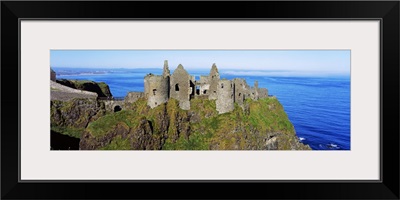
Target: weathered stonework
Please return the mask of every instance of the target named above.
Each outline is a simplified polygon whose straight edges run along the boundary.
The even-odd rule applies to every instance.
[[[217,99],[217,93],[218,83],[220,79],[220,77],[216,64],[214,63],[210,71],[209,80],[210,85],[209,90],[209,99],[212,100]]]
[[[200,76],[200,79],[197,83],[196,81],[196,86],[198,86],[198,92],[196,89],[196,95],[200,96],[202,95],[206,95],[208,96],[210,92],[210,81],[209,76]]]
[[[193,89],[191,86],[191,78],[187,71],[185,70],[181,64],[174,70],[174,71],[172,75],[171,74],[170,86],[171,90],[170,91],[170,98],[178,99],[180,107],[185,110],[189,110],[190,108],[190,96],[193,92],[194,95]]]
[[[117,112],[123,109],[124,109],[125,103],[123,100],[99,100],[103,102],[104,102],[106,111],[109,112]]]
[[[268,89],[266,88],[258,88],[259,99],[260,98],[267,98],[268,96]]]
[[[143,92],[129,92],[124,99],[125,103],[132,103],[136,102],[139,98],[141,98],[145,96]]]
[[[190,100],[196,98],[203,99],[216,100],[216,109],[220,114],[232,111],[234,108],[235,101],[240,106],[244,106],[244,101],[249,98],[255,100],[268,97],[268,90],[265,88],[258,88],[258,83],[256,80],[253,87],[249,86],[244,79],[236,78],[232,80],[228,80],[224,79],[220,80],[220,76],[217,67],[214,62],[208,76],[200,76],[200,80],[196,81],[195,77],[190,75],[183,67],[180,63],[171,76],[170,73],[167,60],[164,63],[163,75],[157,75],[149,74],[144,78],[145,88],[145,93],[129,93],[125,101],[135,101],[143,95],[147,99],[149,107],[153,108],[163,103],[167,102],[169,98],[173,98],[179,101],[180,108],[184,110],[190,110]]]
[[[237,78],[233,79],[234,89],[234,101],[238,103],[238,105],[242,106],[245,100],[245,99],[250,98],[250,88],[244,79]]]
[[[168,62],[166,59],[164,62],[163,75],[164,79],[165,78],[170,76],[170,71],[168,66]]]
[[[217,93],[216,105],[216,109],[220,114],[232,111],[234,108],[234,93],[233,82],[230,80],[223,79],[218,82]]]
[[[254,85],[255,86],[251,87],[250,92],[250,96],[252,100],[258,100],[258,82],[256,81],[255,80]]]
[[[144,81],[145,98],[147,98],[147,105],[148,105],[152,108],[153,108],[159,105],[168,101],[169,97],[169,77],[164,78],[164,77],[160,75],[148,74],[149,75],[145,76]]]

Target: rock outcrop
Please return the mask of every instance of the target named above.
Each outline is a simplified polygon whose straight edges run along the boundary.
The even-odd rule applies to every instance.
[[[112,95],[109,87],[106,83],[102,82],[97,82],[85,80],[73,80],[61,79],[57,79],[56,82],[65,86],[76,89],[92,92],[96,93],[98,96],[99,97],[112,97]]]
[[[78,138],[80,138],[83,131],[87,126],[91,122],[95,121],[106,114],[104,103],[95,99],[80,99],[76,98],[68,101],[62,101],[56,100],[50,101],[50,109],[51,129],[56,132]]]
[[[128,109],[102,117],[90,123],[84,131],[80,143],[80,150],[112,149],[143,150],[301,150],[311,150],[310,147],[299,142],[296,136],[294,128],[284,111],[282,106],[276,98],[267,98],[256,101],[249,99],[245,101],[243,108],[236,104],[232,112],[221,114],[217,113],[215,100],[194,99],[190,110],[182,110],[177,100],[173,99],[152,109],[147,104],[146,100],[142,98],[130,105]]]
[[[69,87],[65,86],[54,81],[50,81],[50,90],[51,96],[50,94],[51,100],[68,101],[76,98],[95,99],[97,99],[98,95],[96,93],[82,90],[76,89]]]

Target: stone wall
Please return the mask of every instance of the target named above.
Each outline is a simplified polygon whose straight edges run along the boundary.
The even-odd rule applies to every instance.
[[[105,106],[107,112],[117,112],[123,109],[124,109],[125,104],[124,100],[100,100],[98,101],[104,102]]]
[[[164,61],[163,74],[164,79],[165,78],[170,76],[170,71],[168,65],[168,61],[166,60]]]
[[[179,65],[176,69],[171,76],[170,85],[170,98],[173,98],[179,101],[179,105],[181,109],[185,110],[189,110],[190,108],[190,94],[192,94],[193,90],[194,89],[190,87],[190,83],[191,77],[188,73],[183,67],[182,65]]]
[[[147,99],[147,105],[148,105],[152,108],[153,108],[159,105],[168,101],[169,97],[169,77],[164,78],[163,76],[154,75],[152,74],[148,74],[144,79],[144,87],[145,91],[144,94]]]
[[[214,100],[217,99],[217,91],[218,85],[220,78],[220,76],[217,68],[214,62],[210,71],[209,80],[210,85],[209,88],[209,98],[210,100]]]
[[[148,105],[153,108],[163,103],[168,101],[169,98],[173,98],[179,101],[180,108],[184,110],[190,110],[190,100],[194,98],[203,99],[216,100],[216,108],[219,113],[224,113],[232,111],[234,108],[234,102],[238,102],[238,105],[243,106],[246,99],[258,100],[260,98],[264,98],[268,97],[268,90],[265,88],[258,88],[258,83],[256,80],[253,87],[249,86],[244,79],[236,78],[232,80],[221,79],[215,63],[212,65],[209,76],[200,76],[200,80],[196,81],[194,76],[192,76],[185,70],[181,64],[175,69],[173,74],[171,76],[168,66],[168,62],[164,60],[163,74],[159,76],[150,74],[145,77],[145,93],[136,92],[132,92],[127,95],[125,102],[135,102],[138,98],[144,97],[148,99]]]
[[[244,79],[236,78],[234,80],[233,78],[234,88],[234,102],[237,102],[239,106],[240,105],[244,105],[243,104],[246,98],[250,98],[250,87],[246,82]]]
[[[258,92],[256,88],[252,87],[251,86],[250,93],[251,91],[250,96],[252,100],[258,100]]]
[[[195,84],[199,86],[199,94],[197,95],[209,95],[210,89],[210,83],[209,76],[200,76],[200,80]]]
[[[259,98],[267,98],[268,96],[268,92],[267,88],[258,88],[258,92]]]
[[[129,92],[126,96],[124,100],[125,100],[125,103],[131,103],[135,102],[140,98],[144,97],[144,95],[145,97],[144,92]]]
[[[219,113],[220,114],[232,111],[234,108],[234,93],[233,82],[229,80],[223,79],[218,82],[217,92],[216,109]]]

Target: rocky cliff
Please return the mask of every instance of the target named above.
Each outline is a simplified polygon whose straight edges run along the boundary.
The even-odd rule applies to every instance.
[[[152,109],[147,104],[146,100],[142,98],[135,102],[125,105],[125,109],[119,112],[103,115],[101,111],[96,109],[102,106],[86,107],[92,112],[86,113],[78,108],[70,108],[70,113],[75,111],[81,115],[87,115],[92,116],[79,119],[73,118],[71,114],[63,117],[61,121],[65,124],[73,121],[80,122],[81,127],[87,127],[82,131],[79,148],[83,150],[93,150],[100,149],[111,150],[116,149],[121,150],[125,149],[136,150],[311,150],[309,146],[299,143],[293,126],[284,111],[282,106],[276,98],[267,98],[256,101],[246,100],[242,108],[237,105],[231,113],[217,114],[215,100],[193,99],[190,111],[179,109],[179,103],[172,98],[166,103]],[[61,115],[59,114],[52,114],[53,118]],[[57,122],[61,120],[52,120],[52,124]]]
[[[109,87],[106,83],[102,82],[97,82],[85,80],[76,80],[58,79],[60,80],[56,80],[56,82],[65,86],[76,89],[88,91],[97,93],[98,97],[112,97],[112,95]]]
[[[77,138],[80,138],[82,133],[89,123],[95,121],[106,114],[106,111],[104,103],[95,99],[82,99],[76,98],[68,101],[64,101],[54,100],[50,101],[50,112],[51,130],[55,132]]]

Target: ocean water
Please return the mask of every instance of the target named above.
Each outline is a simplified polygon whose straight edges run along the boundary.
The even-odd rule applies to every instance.
[[[310,145],[313,150],[350,150],[350,76],[317,77],[297,76],[293,75],[289,76],[270,76],[259,72],[238,74],[230,71],[219,70],[221,77],[229,79],[236,78],[244,78],[251,87],[256,79],[259,83],[259,87],[266,87],[271,95],[276,96],[283,106],[290,120],[294,125],[297,135],[302,143]],[[108,84],[114,97],[123,97],[130,91],[144,91],[144,83],[143,78],[147,73],[162,74],[162,69],[92,69],[54,68],[57,74],[57,79],[66,78],[64,79],[92,80],[98,82],[102,81]],[[210,70],[202,71],[188,71],[191,75],[195,75],[197,80],[199,75],[207,75]]]

